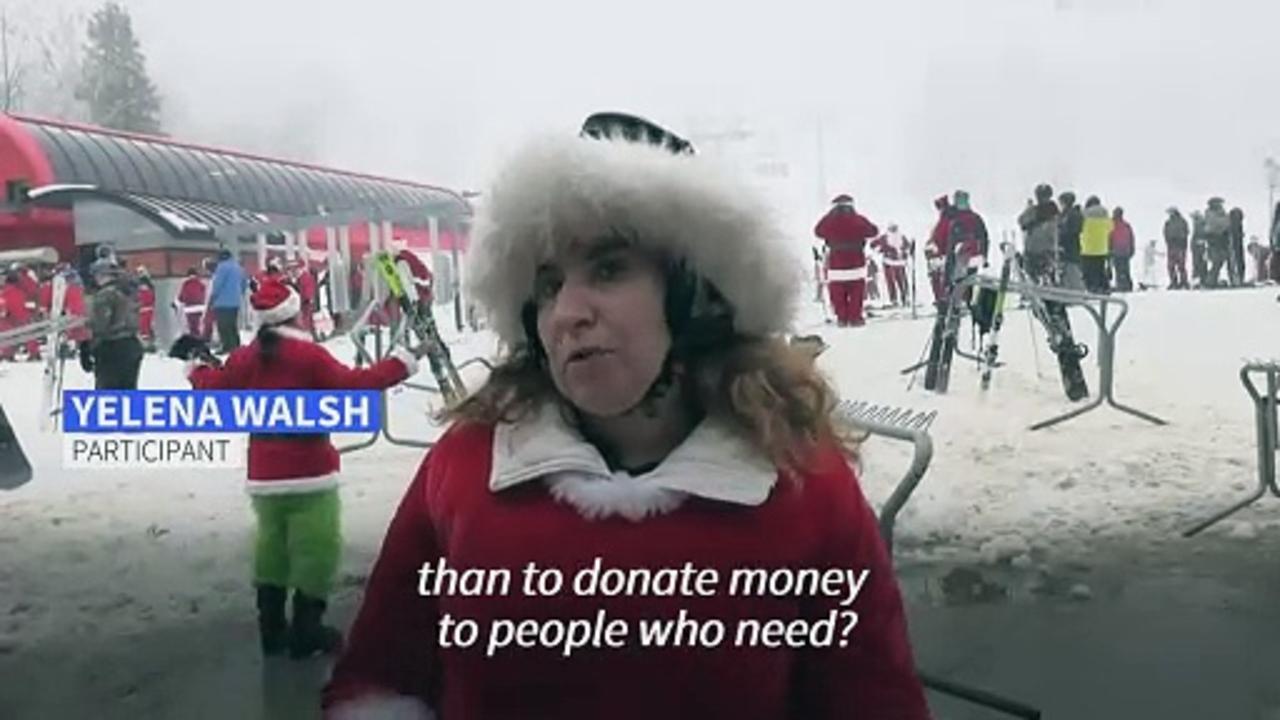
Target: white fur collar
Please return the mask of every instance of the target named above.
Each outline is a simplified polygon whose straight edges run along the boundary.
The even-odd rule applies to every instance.
[[[611,471],[597,449],[571,428],[554,408],[549,407],[521,423],[500,423],[496,428],[489,488],[495,493],[532,480],[543,479],[556,499],[573,506],[585,517],[593,520],[618,515],[634,521],[675,510],[688,495],[752,507],[764,503],[777,480],[778,471],[765,457],[719,422],[707,418],[654,471],[638,476]]]

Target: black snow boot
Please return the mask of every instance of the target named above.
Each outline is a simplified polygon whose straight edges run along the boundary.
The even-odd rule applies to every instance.
[[[309,597],[296,590],[293,596],[293,608],[292,623],[289,635],[289,646],[290,656],[294,659],[301,659],[320,654],[331,654],[337,652],[342,646],[342,634],[336,629],[322,624],[322,618],[327,606],[324,600]]]
[[[268,657],[281,655],[289,644],[288,622],[286,617],[287,589],[282,587],[269,585],[258,585],[257,592],[258,621],[262,651]]]

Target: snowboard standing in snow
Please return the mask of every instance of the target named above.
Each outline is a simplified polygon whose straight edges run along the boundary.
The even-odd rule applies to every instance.
[[[410,328],[425,346],[428,361],[438,386],[447,403],[453,405],[462,400],[466,392],[465,387],[453,363],[447,346],[441,338],[433,316],[419,311],[419,307],[404,289],[411,286],[411,273],[406,265],[397,265],[389,252],[380,252],[375,257],[375,267],[385,282],[391,295],[397,302]],[[408,283],[404,275],[410,275]]]
[[[32,467],[24,453],[2,405],[0,405],[0,490],[14,489],[23,485],[32,479],[33,473]]]
[[[1034,317],[1043,325],[1048,335],[1050,349],[1057,358],[1065,393],[1070,400],[1075,401],[1081,400],[1089,395],[1088,386],[1080,362],[1087,354],[1087,346],[1074,340],[1065,304],[1046,300],[1031,295],[1027,299]]]

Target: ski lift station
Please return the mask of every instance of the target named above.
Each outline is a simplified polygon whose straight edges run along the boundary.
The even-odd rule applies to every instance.
[[[188,269],[200,267],[223,247],[237,254],[248,273],[265,268],[270,258],[305,261],[312,269],[349,282],[331,284],[334,305],[350,306],[350,278],[368,253],[386,247],[390,239],[400,240],[426,260],[436,274],[437,303],[454,302],[459,254],[465,252],[473,209],[462,193],[436,186],[344,171],[175,140],[25,116],[0,114],[0,179],[6,191],[0,209],[0,253],[27,250],[42,258],[56,252],[57,259],[86,270],[100,245],[107,244],[131,267],[146,266],[156,284],[156,307],[168,307]],[[166,345],[179,331],[169,313],[156,313],[156,339]]]

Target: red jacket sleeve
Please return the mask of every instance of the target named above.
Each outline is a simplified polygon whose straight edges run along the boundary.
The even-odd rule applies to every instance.
[[[876,237],[880,232],[879,227],[864,216],[857,215],[858,220],[861,227],[863,237],[868,239]]]
[[[407,696],[433,708],[439,705],[440,672],[436,649],[439,611],[436,597],[418,594],[418,571],[425,563],[434,563],[442,554],[428,510],[428,480],[436,452],[434,448],[424,460],[393,517],[367,585],[362,603],[348,637],[346,645],[322,694],[322,707],[330,712],[345,703],[376,701],[381,696]]]
[[[417,371],[416,364],[409,355],[399,355],[384,359],[364,368],[352,368],[337,360],[326,350],[319,346],[315,346],[318,350],[313,371],[313,387],[320,389],[385,389],[401,383]]]
[[[218,367],[192,362],[187,375],[194,389],[201,390],[220,390],[239,389],[247,387],[249,373],[253,363],[249,354],[257,351],[247,346],[233,351],[222,366]]]
[[[903,602],[887,550],[879,533],[877,520],[845,459],[834,452],[822,481],[827,541],[816,566],[869,571],[858,597],[848,606],[842,606],[838,598],[816,598],[805,611],[811,620],[825,619],[832,610],[857,612],[857,623],[847,636],[848,646],[809,651],[802,656],[799,677],[799,717],[826,720],[846,719],[853,714],[869,720],[926,720],[930,717],[922,686],[916,674]],[[838,627],[845,623],[842,615]]]

